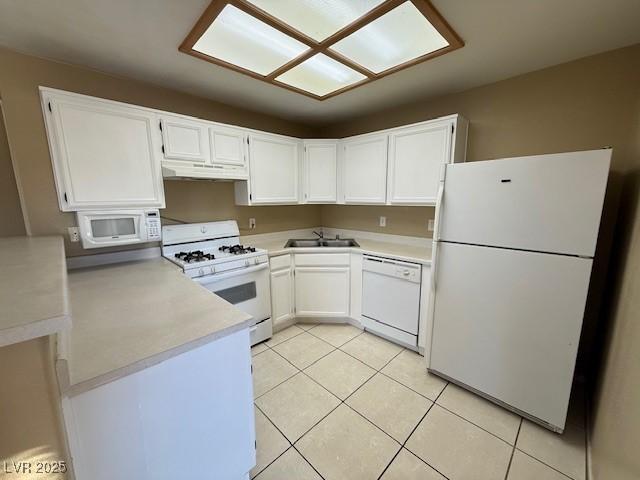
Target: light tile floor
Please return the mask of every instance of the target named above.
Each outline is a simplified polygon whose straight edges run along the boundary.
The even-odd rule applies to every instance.
[[[278,333],[270,340],[253,348],[254,386],[256,418],[257,464],[250,476],[258,480],[585,480],[585,453],[584,410],[574,397],[565,434],[557,435],[477,396],[426,372],[423,356],[347,325],[329,325],[315,326],[306,324],[291,327]]]

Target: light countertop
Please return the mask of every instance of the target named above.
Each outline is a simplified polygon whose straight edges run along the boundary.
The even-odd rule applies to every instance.
[[[63,390],[70,396],[130,374],[249,326],[251,317],[185,276],[179,268],[167,260],[161,259],[115,264],[69,271],[69,293],[74,325],[70,333],[61,341],[58,368]]]
[[[354,238],[361,247],[335,247],[285,248],[286,240],[253,240],[249,243],[254,247],[266,249],[270,256],[274,256],[291,253],[313,253],[320,252],[329,253],[352,252],[354,251],[369,254],[429,265],[431,262],[432,253],[429,239],[425,239],[425,243],[429,246],[416,246],[398,243],[385,242],[366,239]]]
[[[56,333],[71,327],[71,320],[67,295],[67,276],[63,241],[61,237],[14,237],[0,238],[0,315],[0,347]]]

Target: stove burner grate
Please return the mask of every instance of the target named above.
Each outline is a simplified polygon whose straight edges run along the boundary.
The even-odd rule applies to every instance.
[[[234,255],[237,255],[249,253],[254,253],[257,249],[254,247],[248,247],[238,244],[233,246],[229,245],[219,247],[219,251],[223,252],[227,252]]]
[[[213,254],[206,254],[200,250],[195,251],[185,252],[180,252],[175,254],[175,258],[183,261],[187,263],[199,262],[216,259]]]

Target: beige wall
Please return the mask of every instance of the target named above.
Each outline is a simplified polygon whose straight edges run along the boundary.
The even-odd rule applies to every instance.
[[[415,122],[452,113],[461,113],[470,120],[468,159],[473,160],[596,148],[608,145],[614,148],[611,180],[585,328],[586,359],[595,358],[593,343],[601,289],[610,285],[610,316],[602,320],[603,338],[607,339],[593,431],[593,451],[595,480],[637,478],[640,473],[635,447],[640,444],[640,377],[638,353],[640,343],[639,316],[640,221],[637,207],[640,146],[638,122],[640,110],[640,44],[466,91],[393,109],[320,129],[312,129],[168,90],[83,69],[0,50],[0,94],[4,101],[8,135],[24,191],[26,212],[34,233],[63,233],[74,217],[58,212],[37,90],[39,84],[297,136],[343,136]],[[297,206],[291,207],[236,207],[233,203],[231,184],[219,183],[166,182],[167,208],[163,214],[187,221],[209,220],[236,217],[244,229],[250,216],[258,219],[256,233],[323,224],[329,226],[411,235],[430,236],[425,227],[434,210],[426,207]],[[607,280],[606,271],[610,241],[609,233],[618,218],[616,208],[620,191],[621,225],[614,238],[613,251],[618,266]],[[387,216],[388,228],[377,228],[378,216]],[[71,254],[83,253],[75,246],[67,245]]]
[[[312,135],[312,131],[306,127],[274,117],[228,106],[223,104],[133,80],[116,77],[84,68],[36,58],[0,48],[0,91],[6,119],[6,128],[19,179],[24,193],[24,210],[33,235],[52,234],[66,235],[66,228],[75,224],[75,216],[70,213],[61,213],[58,208],[49,153],[39,99],[38,86],[41,85],[194,116],[267,131],[303,137]],[[228,218],[228,214],[245,211],[234,207],[228,184],[210,183],[191,188],[181,182],[167,182],[167,214],[186,211],[183,198],[188,197],[189,206],[199,205],[195,214],[200,221]],[[318,206],[258,208],[251,215],[257,218],[258,231],[265,232],[282,226],[297,225],[298,220],[320,219]],[[79,245],[66,242],[65,247],[68,255],[88,254]],[[244,212],[239,219],[248,219],[250,213]]]
[[[21,475],[11,474],[3,475],[5,462],[31,462],[35,471],[35,462],[44,462],[67,461],[65,443],[60,425],[59,396],[53,370],[52,351],[49,339],[45,337],[0,348],[0,436],[0,478],[12,479],[17,478],[27,480],[41,478],[52,480],[66,477],[62,475],[39,475],[35,473]]]
[[[427,237],[431,238],[433,233],[428,230],[428,220],[434,218],[435,209],[431,207],[387,206],[363,206],[322,205],[322,225],[328,227],[358,230],[368,231],[389,234]],[[386,227],[379,227],[379,216],[386,216]]]
[[[357,134],[454,113],[465,115],[470,121],[468,159],[473,160],[598,148],[605,146],[613,146],[612,172],[592,281],[578,369],[592,377],[599,385],[595,400],[592,442],[594,480],[628,480],[640,478],[640,318],[640,209],[637,204],[640,180],[640,44],[554,67],[467,91],[378,113],[323,129],[320,135],[328,137]],[[358,215],[360,206],[322,207],[324,224],[346,225]],[[389,210],[385,207],[367,207],[360,219],[360,229],[375,229],[376,217]],[[405,222],[409,224],[422,225],[424,213],[417,208]],[[605,340],[601,374],[596,376],[598,351]],[[602,313],[600,303],[604,290],[610,308]],[[607,276],[610,250],[617,268]],[[618,219],[618,203],[623,214]],[[611,235],[617,221],[616,236]]]
[[[630,125],[634,112],[633,105],[638,93],[638,60],[640,56],[640,45],[587,58],[462,92],[426,101],[413,103],[319,129],[318,136],[330,138],[358,134],[420,121],[459,112],[470,120],[468,160],[480,160],[522,155],[589,149],[614,146],[613,171],[619,173],[631,154],[630,141]],[[348,206],[332,207],[330,215],[323,213],[323,219],[340,226],[355,216],[359,207]],[[395,215],[385,207],[370,207],[366,210],[369,220],[361,220],[361,229],[377,231],[377,216],[389,213],[388,221],[393,222]],[[402,224],[423,226],[424,209],[415,208],[412,221],[406,222],[406,213],[398,213],[403,217]],[[399,230],[393,233],[410,234],[408,230]]]
[[[2,107],[0,102],[0,237],[5,236],[24,235],[25,231],[18,193],[15,180],[2,112]]]
[[[597,385],[593,406],[591,444],[593,475],[594,480],[635,480],[640,478],[640,457],[638,453],[640,446],[640,101],[637,105],[636,155],[635,160],[626,172],[621,204],[621,214],[612,263],[614,267],[610,276],[611,288],[608,314],[603,320],[600,336],[603,341],[602,356],[596,357],[600,362]]]
[[[187,222],[196,222],[237,219],[242,235],[255,234],[319,226],[321,221],[320,211],[320,205],[264,206],[256,206],[248,207],[236,206],[234,202],[234,183],[225,182],[178,181],[165,181],[165,192],[167,207],[161,214],[165,217]],[[256,218],[256,229],[248,230],[249,218]]]

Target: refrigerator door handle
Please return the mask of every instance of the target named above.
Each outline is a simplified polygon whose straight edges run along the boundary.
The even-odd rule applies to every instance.
[[[436,283],[436,278],[435,274],[437,258],[437,246],[439,239],[439,233],[441,218],[442,204],[444,193],[444,185],[446,173],[446,164],[443,164],[441,169],[440,178],[436,200],[436,207],[434,220],[434,224],[432,248],[431,281],[431,291],[435,293]]]
[[[434,321],[435,304],[436,282],[437,258],[439,228],[444,190],[444,182],[446,170],[446,163],[442,167],[436,202],[436,209],[434,221],[434,226],[432,248],[432,256],[430,276],[429,310],[427,317],[425,348],[425,358],[428,369],[430,366],[430,353],[432,349],[432,344]]]

